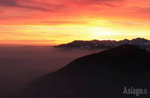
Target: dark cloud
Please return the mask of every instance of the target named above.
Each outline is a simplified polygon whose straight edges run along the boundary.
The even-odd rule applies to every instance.
[[[0,6],[15,7],[23,8],[35,10],[50,11],[54,11],[58,9],[63,8],[63,5],[56,5],[44,3],[39,3],[31,1],[32,2],[28,1],[24,2],[19,2],[16,0],[0,0]]]
[[[7,6],[14,6],[18,5],[18,4],[16,0],[0,0],[0,5]]]
[[[37,10],[48,11],[52,11],[54,10],[46,7],[35,6],[23,5],[16,5],[15,7],[25,8],[28,9]]]
[[[78,0],[79,3],[84,4],[99,4],[97,5],[101,4],[105,4],[109,6],[113,6],[112,5],[111,3],[120,1],[119,2],[123,1],[121,0]]]

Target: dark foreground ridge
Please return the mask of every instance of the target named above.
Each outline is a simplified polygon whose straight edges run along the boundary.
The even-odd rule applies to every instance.
[[[144,89],[148,90],[147,93],[148,94],[142,93],[138,97],[139,98],[150,98],[149,92],[150,88],[150,53],[143,49],[139,48],[136,46],[125,44],[127,45],[122,45],[102,52],[86,56],[75,60],[69,64],[65,67],[57,71],[44,76],[38,79],[31,84],[29,88],[24,91],[24,94],[22,98],[137,98],[135,94],[137,92],[132,92],[132,94],[127,94],[127,92],[123,94],[125,86],[127,88],[135,88]]]

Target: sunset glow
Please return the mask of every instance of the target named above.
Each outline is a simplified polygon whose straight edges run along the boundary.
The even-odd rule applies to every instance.
[[[150,27],[149,29],[150,23],[150,4],[149,0],[0,0],[0,44],[26,45],[54,45],[58,44],[65,43],[75,40],[91,40],[95,39],[102,40],[108,40],[106,39],[115,40],[130,39],[134,38],[139,37],[150,39]]]

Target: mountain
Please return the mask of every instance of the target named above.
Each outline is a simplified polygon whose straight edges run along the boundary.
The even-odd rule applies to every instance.
[[[138,94],[123,94],[125,88],[138,88],[146,90],[150,89],[150,53],[144,49],[138,47],[133,45],[125,44],[99,53],[93,54],[79,58],[73,61],[67,65],[63,68],[55,72],[51,73],[48,74],[38,79],[31,83],[29,87],[24,91],[24,96],[21,98],[138,98],[150,98],[150,95],[147,93],[138,96]]]
[[[97,49],[101,48],[105,49],[106,48],[110,48],[114,47],[114,46],[116,42],[117,41],[105,40],[99,41],[99,40],[85,41],[76,40],[70,43],[59,45],[54,47],[59,48],[74,48],[89,49]]]
[[[70,43],[58,45],[59,46],[54,46],[57,48],[61,48],[70,49],[74,48],[87,49],[107,49],[115,47],[121,45],[125,44],[129,44],[139,46],[143,48],[150,48],[150,40],[149,40],[142,38],[138,38],[130,40],[126,39],[118,41],[112,40],[94,40],[88,41],[76,40]]]

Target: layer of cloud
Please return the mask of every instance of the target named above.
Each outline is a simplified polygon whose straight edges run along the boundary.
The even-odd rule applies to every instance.
[[[113,18],[117,19],[120,18],[130,18],[134,19],[139,18],[139,19],[143,18],[144,19],[149,17],[150,14],[150,10],[149,12],[150,6],[146,3],[149,3],[145,0],[137,0],[133,1],[129,0],[0,0],[0,14],[1,24],[36,24],[50,24],[54,25],[61,24],[85,24],[89,22],[82,19],[85,18],[94,17],[103,18]]]
[[[105,4],[111,6],[114,4],[112,3],[117,1],[117,2],[120,0],[57,0],[55,1],[51,0],[47,0],[44,2],[41,0],[29,0],[31,1],[27,0],[0,0],[0,6],[13,7],[25,8],[30,9],[37,10],[50,11],[54,11],[60,9],[62,9],[66,7],[70,7],[74,5],[77,5],[75,6],[80,5],[89,7],[87,6],[95,4],[98,5]]]

